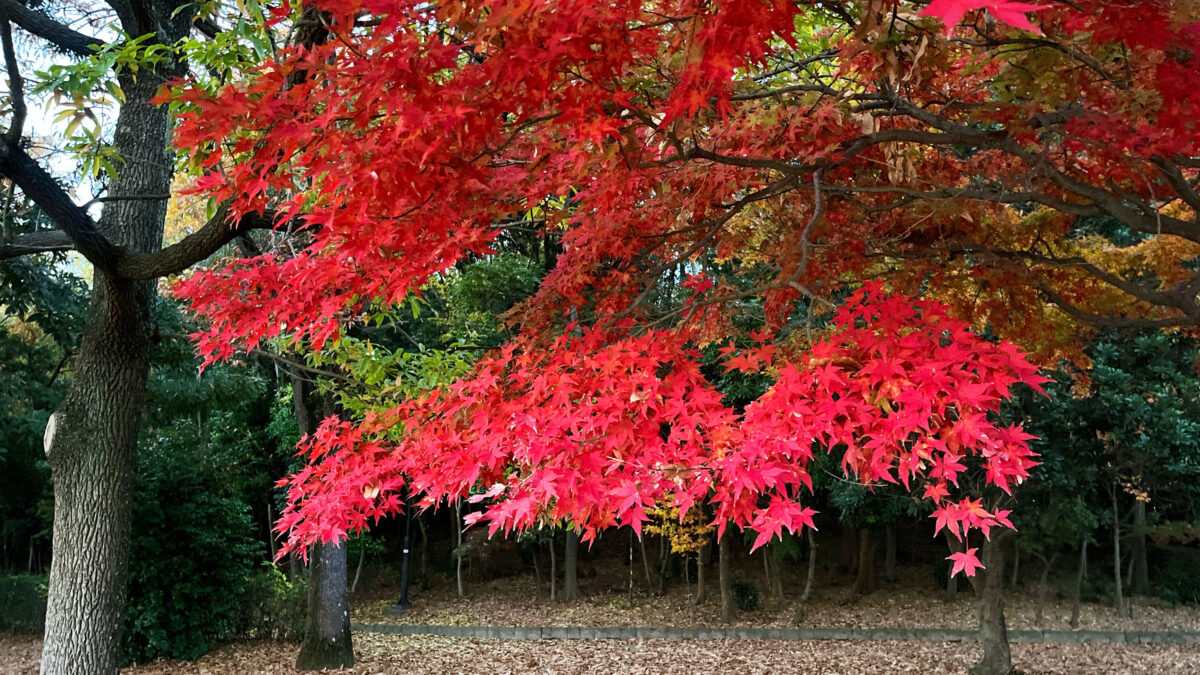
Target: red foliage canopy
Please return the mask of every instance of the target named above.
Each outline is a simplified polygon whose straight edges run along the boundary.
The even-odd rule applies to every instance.
[[[184,87],[180,140],[205,172],[200,186],[241,213],[268,209],[305,226],[311,243],[292,257],[266,256],[203,270],[176,288],[210,324],[197,343],[209,360],[284,333],[319,347],[370,298],[394,303],[467,254],[483,254],[516,216],[538,205],[542,218],[523,223],[561,232],[565,251],[537,294],[516,313],[522,336],[463,381],[360,422],[328,421],[307,445],[311,463],[292,480],[292,505],[280,523],[295,545],[341,534],[400,507],[397,490],[407,481],[431,503],[486,485],[493,504],[482,517],[496,531],[567,518],[588,534],[617,523],[640,527],[646,506],[669,498],[684,509],[703,499],[715,505],[717,519],[771,535],[812,523],[800,500],[814,451],[842,450],[846,472],[865,481],[922,482],[941,526],[960,536],[1008,522],[969,497],[948,498],[967,456],[980,457],[988,482],[1005,490],[1029,474],[1029,436],[990,417],[1017,382],[1038,386],[1035,371],[1013,344],[988,342],[967,330],[974,321],[1021,339],[1062,329],[1046,298],[1073,316],[1186,323],[1199,314],[1194,291],[1144,285],[1140,269],[1064,255],[1070,221],[1053,217],[1024,218],[1008,204],[1038,205],[1053,215],[1108,215],[1146,234],[1200,242],[1195,213],[1164,211],[1163,195],[1194,209],[1200,94],[1199,18],[1193,3],[1083,1],[1044,8],[1008,1],[809,3],[788,2],[472,0],[450,3],[363,0],[322,3],[334,40],[288,51],[252,78],[214,93]],[[728,368],[777,374],[770,392],[741,411],[729,408],[700,369],[698,347],[737,334],[729,317],[751,299],[767,319],[756,349],[728,351]],[[770,274],[750,290],[723,275],[697,274],[685,303],[665,308],[650,299],[666,270],[728,260]],[[870,277],[888,279],[855,291],[820,340],[790,330],[797,303],[823,308],[838,288]],[[970,549],[955,561],[970,573],[976,565]],[[579,308],[587,308],[587,325],[568,324]],[[931,291],[950,307],[911,296]],[[1136,10],[1137,22],[1113,18]]]

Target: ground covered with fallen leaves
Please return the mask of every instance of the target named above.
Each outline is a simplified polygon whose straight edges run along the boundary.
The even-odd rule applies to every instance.
[[[392,673],[640,673],[693,675],[698,672],[745,673],[780,672],[842,674],[873,673],[961,673],[980,654],[977,645],[959,643],[792,641],[682,641],[660,640],[616,641],[510,641],[356,634],[354,640],[358,663],[350,672],[365,675]],[[1027,673],[1155,673],[1162,675],[1200,672],[1200,647],[1102,644],[1098,645],[1013,645],[1014,663]],[[212,675],[232,673],[286,674],[300,672],[292,668],[299,646],[275,641],[226,644],[193,663],[157,662],[123,670],[128,675]],[[0,633],[0,673],[17,675],[36,675],[40,639]]]
[[[980,647],[969,643],[812,641],[634,640],[569,640],[521,641],[358,633],[353,636],[359,664],[350,672],[368,675],[391,673],[698,673],[961,673],[980,656]],[[453,582],[445,580],[426,590],[416,585],[409,594],[415,606],[398,617],[386,612],[399,593],[386,572],[352,595],[354,622],[457,625],[546,626],[720,626],[717,588],[711,583],[706,603],[691,604],[695,586],[673,585],[662,596],[645,592],[644,580],[629,593],[626,579],[584,578],[581,582],[583,597],[571,603],[550,602],[547,589],[524,577],[469,582],[461,599]],[[853,597],[845,580],[824,580],[804,605],[790,591],[781,604],[764,593],[759,610],[738,613],[737,627],[888,627],[973,628],[976,624],[975,604],[968,590],[948,601],[937,583],[909,571],[899,582],[867,596]],[[1200,673],[1200,646],[1117,644],[1013,644],[1014,664],[1027,673]],[[291,674],[299,646],[291,643],[264,641],[224,644],[196,662],[155,662],[122,671],[134,675],[214,675],[228,673]],[[1106,604],[1082,603],[1078,628],[1098,630],[1200,630],[1200,607],[1173,607],[1156,600],[1135,597],[1132,617],[1120,616]],[[1070,629],[1071,601],[1024,591],[1009,593],[1006,612],[1010,628]],[[37,674],[40,638],[0,633],[0,674]],[[1036,622],[1038,605],[1042,607],[1042,622]]]
[[[696,586],[670,585],[663,596],[644,593],[644,580],[636,580],[632,595],[603,579],[581,580],[582,599],[569,603],[549,602],[548,588],[538,587],[531,577],[514,577],[466,584],[464,597],[458,597],[454,583],[442,582],[425,591],[415,587],[409,594],[414,607],[398,617],[387,612],[400,593],[390,582],[376,583],[352,599],[353,620],[362,623],[389,623],[451,625],[540,626],[722,626],[716,582],[710,582],[706,602],[697,606],[690,602]],[[944,590],[929,576],[910,569],[896,584],[885,584],[877,593],[853,597],[845,580],[815,587],[807,604],[797,602],[797,593],[786,594],[782,604],[762,592],[759,609],[740,613],[734,627],[878,627],[974,629],[977,625],[976,606],[968,589],[947,602]],[[1081,603],[1077,628],[1087,630],[1200,631],[1200,607],[1188,605],[1173,606],[1155,598],[1133,597],[1131,616],[1119,615],[1110,604]],[[1029,591],[1007,592],[1005,614],[1010,629],[1071,630],[1072,601]],[[1037,621],[1039,604],[1043,613]]]

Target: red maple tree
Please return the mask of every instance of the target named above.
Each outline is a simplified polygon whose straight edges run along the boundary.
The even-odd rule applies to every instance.
[[[171,95],[185,107],[177,143],[191,150],[202,191],[231,202],[231,213],[269,212],[304,226],[311,243],[292,258],[267,256],[210,267],[175,288],[211,325],[196,341],[210,361],[282,333],[319,348],[368,302],[397,302],[463,256],[482,254],[512,224],[561,232],[565,251],[535,297],[513,314],[521,336],[462,381],[361,421],[327,421],[305,446],[311,463],[291,480],[291,505],[279,524],[294,545],[335,537],[402,506],[396,492],[407,483],[432,504],[482,485],[492,505],[480,516],[496,531],[567,518],[586,532],[617,524],[639,527],[652,503],[715,503],[717,522],[755,529],[759,542],[813,522],[802,498],[814,452],[840,451],[846,472],[865,481],[919,482],[939,524],[961,539],[1009,523],[974,496],[949,497],[967,457],[979,458],[988,483],[1006,490],[1026,477],[1033,460],[1021,428],[996,424],[994,413],[1016,383],[1038,387],[1036,370],[1012,343],[985,340],[969,328],[984,325],[1033,349],[1037,360],[1071,354],[1078,320],[1191,325],[1200,317],[1200,279],[1186,261],[1200,254],[1197,192],[1200,16],[1194,3],[1082,1],[1041,6],[998,0],[832,3],[675,1],[590,3],[518,0],[442,3],[362,0],[319,3],[333,38],[313,49],[298,48],[217,93],[183,86]],[[764,317],[755,348],[727,351],[729,369],[769,371],[776,384],[743,411],[730,408],[701,370],[699,348],[738,335],[731,318],[751,301]],[[1130,246],[1107,245],[1084,225],[1104,216],[1142,237]],[[656,291],[666,270],[695,269],[683,301],[665,304]],[[795,312],[826,313],[838,304],[827,329],[796,330]],[[951,557],[969,575],[980,565],[970,547]]]

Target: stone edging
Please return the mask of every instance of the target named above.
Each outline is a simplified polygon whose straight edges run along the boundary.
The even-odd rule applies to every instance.
[[[609,639],[807,640],[902,641],[961,642],[976,641],[977,633],[973,630],[929,628],[768,628],[682,627],[579,627],[549,626],[543,627],[427,625],[405,624],[353,624],[353,631],[401,635],[433,635],[462,638],[519,640],[574,639],[604,640]],[[1200,631],[1102,631],[1010,630],[1008,634],[1012,643],[1128,643],[1200,645]]]

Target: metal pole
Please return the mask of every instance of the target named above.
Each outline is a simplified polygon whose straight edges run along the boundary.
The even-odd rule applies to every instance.
[[[409,499],[405,499],[405,513],[406,517],[401,576],[401,586],[400,597],[396,603],[390,608],[389,613],[394,614],[399,614],[412,607],[408,596],[409,582],[409,570],[411,535],[411,514],[412,506]]]

